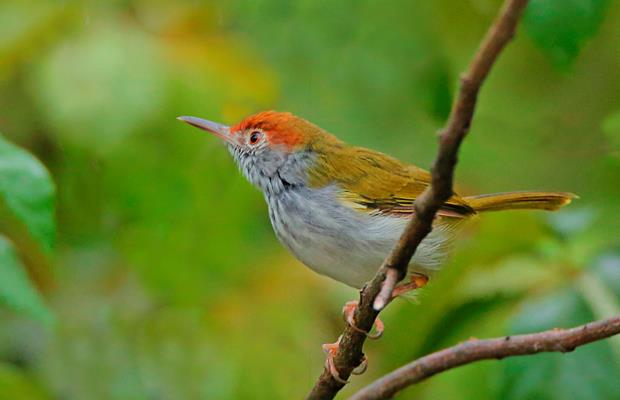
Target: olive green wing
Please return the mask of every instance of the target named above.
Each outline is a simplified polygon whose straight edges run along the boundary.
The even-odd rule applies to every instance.
[[[318,167],[313,169],[311,176],[311,185],[322,186],[335,182],[342,189],[340,199],[349,206],[362,212],[408,217],[414,212],[413,205],[416,198],[429,186],[431,178],[429,172],[414,166],[405,164],[385,154],[362,148],[349,148],[343,148],[343,152],[331,151],[329,157],[320,157],[317,161]],[[464,217],[476,213],[459,195],[453,195],[438,212],[439,215],[454,217]]]

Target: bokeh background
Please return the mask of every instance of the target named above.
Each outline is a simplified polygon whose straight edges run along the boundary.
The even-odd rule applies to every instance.
[[[3,197],[0,254],[0,399],[286,399],[303,397],[324,366],[320,343],[334,342],[344,325],[339,311],[344,302],[357,297],[356,291],[312,273],[286,252],[273,235],[262,195],[245,181],[218,140],[175,120],[177,115],[195,115],[227,123],[263,109],[289,110],[318,124],[351,143],[374,148],[428,168],[436,150],[436,132],[444,123],[462,72],[500,5],[500,0],[376,1],[368,0],[94,1],[39,1],[3,0],[0,4],[0,192]],[[532,0],[516,40],[504,52],[483,89],[470,135],[464,143],[457,172],[460,192],[470,194],[522,189],[564,190],[578,193],[581,199],[560,213],[508,212],[485,215],[466,229],[450,262],[414,300],[398,300],[382,314],[388,327],[381,341],[366,343],[371,367],[347,387],[341,398],[413,358],[472,337],[483,337],[569,326],[620,313],[620,3],[613,0]],[[616,339],[590,345],[567,355],[555,354],[482,362],[441,374],[400,394],[401,399],[620,399],[620,342]]]

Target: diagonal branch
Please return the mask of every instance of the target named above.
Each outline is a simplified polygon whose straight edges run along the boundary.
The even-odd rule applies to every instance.
[[[524,0],[506,0],[501,12],[487,33],[476,53],[468,69],[461,79],[461,87],[445,129],[440,133],[438,154],[432,169],[432,184],[415,202],[415,216],[408,224],[398,242],[373,279],[361,290],[359,303],[354,316],[358,328],[369,332],[378,314],[388,303],[395,285],[405,277],[409,263],[418,246],[431,230],[435,214],[444,202],[452,195],[453,173],[457,160],[457,153],[462,140],[467,134],[474,112],[478,92],[500,52],[515,34],[517,23],[528,1]],[[362,351],[366,336],[348,325],[340,339],[340,346],[334,358],[334,364],[339,373],[341,380],[347,380],[355,368],[362,363],[364,355]],[[332,399],[344,385],[336,379],[325,369],[308,395],[307,399]]]
[[[590,323],[569,329],[554,329],[537,333],[482,340],[471,340],[460,344],[422,357],[386,375],[354,394],[350,399],[355,400],[370,400],[390,398],[403,389],[444,371],[480,360],[493,359],[500,359],[511,356],[527,355],[545,352],[569,352],[580,346],[612,336],[620,333],[620,315],[611,318]]]
[[[405,277],[408,264],[419,244],[430,233],[436,212],[453,195],[453,175],[457,160],[457,154],[461,143],[468,132],[473,115],[479,90],[502,49],[514,36],[518,20],[529,0],[507,0],[500,14],[487,33],[466,72],[461,78],[461,88],[457,99],[453,106],[446,126],[440,134],[438,153],[432,168],[432,183],[415,202],[415,216],[407,226],[397,245],[383,264],[388,270],[388,276],[379,295],[374,304],[375,310],[380,310],[386,305],[397,282]]]

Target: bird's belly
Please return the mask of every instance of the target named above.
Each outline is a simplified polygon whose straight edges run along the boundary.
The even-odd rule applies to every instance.
[[[381,215],[372,215],[352,209],[338,201],[335,188],[328,187],[320,189],[295,188],[280,194],[274,198],[268,198],[270,217],[275,232],[280,241],[300,260],[309,267],[319,273],[330,277],[358,289],[371,279],[399,237],[407,222],[406,219]],[[436,228],[422,243],[410,265],[410,270],[424,272],[438,268],[445,255],[444,244],[450,233]]]

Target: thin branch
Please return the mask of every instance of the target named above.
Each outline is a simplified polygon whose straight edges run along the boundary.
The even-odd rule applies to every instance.
[[[371,400],[391,398],[398,392],[407,387],[444,371],[480,360],[497,359],[513,356],[534,354],[544,352],[571,352],[577,347],[613,336],[620,333],[620,316],[590,323],[566,330],[558,328],[537,333],[482,340],[473,340],[427,355],[408,364],[386,375],[359,391],[349,399],[354,400]]]
[[[446,126],[440,134],[438,153],[432,168],[432,183],[415,202],[415,217],[410,221],[396,246],[384,263],[384,267],[394,270],[398,273],[389,273],[380,294],[375,301],[374,308],[379,311],[388,303],[396,283],[405,277],[409,261],[424,238],[430,233],[435,215],[440,208],[453,194],[453,175],[457,160],[457,154],[462,141],[469,131],[479,90],[500,52],[514,36],[518,20],[529,0],[507,0],[494,24],[490,27],[466,73],[461,78],[461,89],[452,109]]]
[[[430,233],[435,215],[441,206],[452,194],[453,173],[457,160],[457,153],[461,142],[467,133],[471,122],[479,89],[501,51],[514,35],[517,23],[527,3],[527,0],[506,0],[501,12],[487,33],[466,73],[462,78],[460,91],[445,128],[440,134],[438,154],[432,168],[432,184],[415,202],[415,216],[408,224],[398,242],[373,279],[361,291],[359,304],[354,316],[358,328],[369,332],[379,312],[389,301],[393,289],[397,283],[405,277],[408,265],[419,244]],[[347,380],[355,368],[362,363],[364,356],[362,351],[366,336],[348,325],[341,337],[338,351],[334,357],[334,364],[340,375],[341,380]],[[344,385],[336,379],[325,369],[306,399],[332,399]]]

